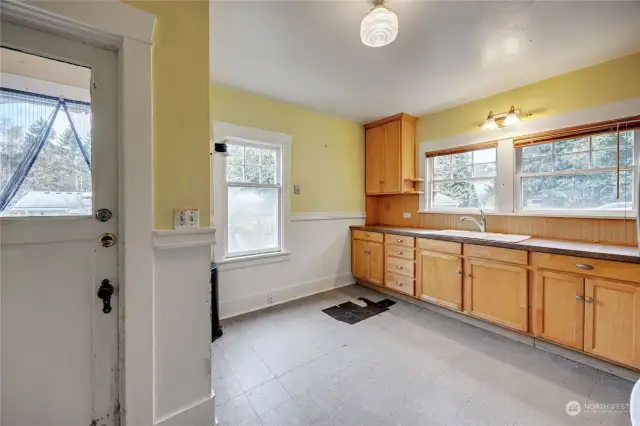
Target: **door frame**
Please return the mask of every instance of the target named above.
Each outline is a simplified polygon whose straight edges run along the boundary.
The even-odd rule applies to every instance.
[[[152,40],[155,16],[116,0],[71,2],[2,0],[2,12],[4,20],[52,34],[62,36],[117,52],[119,70],[118,89],[118,134],[119,227],[119,312],[120,366],[119,370],[121,415],[121,425],[153,425],[153,362],[153,303],[153,131],[151,69]]]

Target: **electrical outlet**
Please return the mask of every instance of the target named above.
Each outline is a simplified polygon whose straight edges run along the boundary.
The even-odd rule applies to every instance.
[[[406,219],[410,219],[411,217],[411,213],[407,212],[404,212],[403,214],[403,218]]]
[[[272,304],[273,302],[273,293],[268,293],[268,295],[267,300],[268,304]]]
[[[294,186],[294,194],[296,195],[300,195],[301,191],[301,185],[297,184],[295,185]]]

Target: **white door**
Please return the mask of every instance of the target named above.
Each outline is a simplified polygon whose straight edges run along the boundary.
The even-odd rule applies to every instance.
[[[1,426],[49,425],[60,426],[119,425],[118,370],[118,245],[102,247],[98,239],[102,233],[118,234],[117,53],[13,24],[2,23],[0,42],[3,47],[0,113],[0,155],[0,186],[17,181],[10,176],[22,165],[21,156],[34,140],[46,141],[19,190],[0,215],[1,381]],[[104,279],[115,287],[110,313],[103,313],[103,301],[96,295]],[[37,119],[53,130],[49,136],[33,131]],[[94,215],[98,209],[108,209],[114,216],[102,223]],[[61,91],[65,100],[54,123],[52,117]],[[84,89],[75,85],[73,78],[82,78],[83,71],[89,81]],[[74,98],[83,98],[82,89],[90,99],[90,104]],[[80,140],[87,152],[83,155],[75,140]]]

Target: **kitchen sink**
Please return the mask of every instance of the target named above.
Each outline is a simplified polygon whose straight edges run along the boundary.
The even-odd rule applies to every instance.
[[[531,236],[511,234],[505,234],[484,232],[457,230],[442,230],[440,231],[435,231],[434,234],[445,235],[455,237],[459,237],[483,240],[492,241],[516,243],[529,239]]]

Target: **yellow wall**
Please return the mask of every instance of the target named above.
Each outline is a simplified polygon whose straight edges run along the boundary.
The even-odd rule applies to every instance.
[[[638,53],[558,76],[462,105],[423,116],[417,121],[417,143],[436,140],[464,133],[479,131],[479,126],[491,109],[496,113],[507,111],[511,105],[534,114],[533,119],[637,97],[640,97],[640,53]]]
[[[154,127],[154,229],[171,229],[173,225],[173,208],[187,206],[200,208],[200,227],[208,227],[210,223],[209,143],[210,137],[209,114],[209,3],[205,1],[127,1],[131,5],[156,15],[156,25],[154,31],[153,65]]]
[[[325,212],[364,212],[364,133],[360,124],[321,114],[301,108],[221,86],[212,84],[211,89],[211,120],[227,122],[292,135],[292,184],[301,184],[302,188],[300,195],[292,195],[292,213]]]

